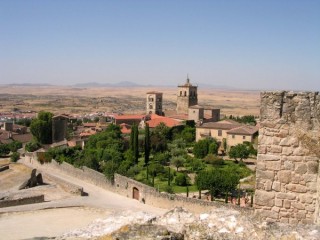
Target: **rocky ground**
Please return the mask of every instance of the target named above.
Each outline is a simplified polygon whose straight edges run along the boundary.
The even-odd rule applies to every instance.
[[[297,225],[297,226],[282,224],[269,224],[254,217],[246,215],[235,210],[221,208],[213,210],[207,213],[196,215],[181,208],[175,208],[161,216],[155,217],[149,214],[141,212],[124,212],[120,214],[112,215],[105,219],[101,219],[94,222],[85,228],[72,231],[62,235],[56,239],[94,239],[117,240],[152,240],[156,239],[167,240],[197,240],[220,239],[228,239],[232,240],[251,239],[265,240],[269,239],[298,240],[302,239],[313,240],[320,239],[320,226],[312,225]]]

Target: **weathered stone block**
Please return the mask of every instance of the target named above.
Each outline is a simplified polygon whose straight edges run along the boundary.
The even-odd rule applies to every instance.
[[[306,188],[308,187],[297,184],[287,184],[286,187],[286,189],[292,192],[302,193],[306,193],[308,189]]]
[[[296,194],[290,193],[286,193],[280,192],[282,193],[277,193],[276,196],[279,200],[280,199],[292,200],[296,199]]]
[[[314,199],[314,195],[308,194],[303,194],[299,196],[300,202],[310,204],[312,203]]]
[[[266,161],[265,164],[267,170],[280,170],[281,168],[281,161]]]
[[[280,182],[274,181],[272,185],[272,189],[278,192],[282,189],[280,188],[281,186]]]
[[[292,146],[297,147],[299,146],[299,142],[297,138],[295,137],[290,136],[285,138],[284,138],[280,141],[279,145],[282,146]]]
[[[301,220],[306,218],[306,213],[304,212],[298,211],[300,212],[296,213],[296,218],[299,220]]]
[[[290,218],[289,220],[289,224],[294,224],[294,225],[298,224],[299,221],[298,220],[294,218]]]
[[[284,161],[284,169],[287,170],[294,170],[295,164],[290,161]]]
[[[266,154],[267,152],[267,147],[264,145],[259,145],[258,148],[258,154]]]
[[[262,210],[259,212],[260,216],[261,216],[265,218],[278,219],[279,217],[279,213],[274,211],[270,211]]]
[[[256,169],[259,170],[266,170],[266,166],[265,162],[259,161],[258,161],[256,165]]]
[[[287,156],[292,155],[293,151],[293,148],[291,147],[282,147],[282,155],[286,155]]]
[[[304,163],[297,163],[296,166],[295,172],[298,174],[305,174],[307,171],[307,165]]]
[[[265,190],[267,191],[271,191],[272,187],[272,181],[268,180],[266,180],[264,187]]]
[[[306,188],[308,188],[310,192],[316,193],[317,191],[317,183],[315,182],[309,182],[306,184]]]
[[[283,171],[278,172],[278,180],[282,183],[289,183],[291,180],[291,171],[287,170],[283,170]]]
[[[279,214],[280,217],[282,218],[283,217],[287,218],[291,217],[291,213],[290,213],[287,211],[281,211]]]
[[[296,174],[292,174],[291,177],[291,183],[298,184],[299,184],[300,180],[300,175]]]
[[[272,171],[262,171],[257,169],[256,174],[256,178],[259,179],[268,179],[272,181],[274,178],[274,172]]]
[[[284,200],[284,204],[283,205],[286,209],[290,209],[291,205],[291,201],[287,200]]]
[[[258,190],[256,190],[255,195],[255,203],[256,205],[260,205],[265,206],[272,207],[274,206],[274,202],[275,194],[273,192],[269,192]]]
[[[308,152],[305,148],[300,147],[296,148],[295,148],[293,152],[293,155],[298,156],[304,156],[309,153]]]
[[[273,145],[268,149],[268,152],[273,153],[281,153],[282,151],[282,147],[281,146]]]
[[[316,182],[317,180],[317,175],[315,174],[306,174],[302,176],[304,177],[303,178],[306,183],[311,182]]]
[[[313,162],[308,162],[307,165],[308,173],[313,174],[314,174],[318,173],[319,169],[319,163],[317,162],[311,161]]]
[[[289,223],[289,218],[281,218],[280,221],[282,223]]]
[[[275,145],[279,145],[281,141],[281,138],[277,137],[273,137],[272,140],[272,144]]]
[[[276,161],[280,160],[280,156],[279,155],[263,154],[258,154],[257,159],[257,161]]]
[[[279,213],[280,212],[280,208],[276,206],[272,207],[271,211],[273,211]]]
[[[304,210],[305,208],[304,204],[303,204],[299,202],[292,202],[291,205],[291,207],[301,210]]]
[[[283,205],[283,200],[279,199],[275,199],[275,206],[280,207],[284,206]]]
[[[313,205],[308,205],[305,207],[305,211],[306,210],[310,212],[314,212],[315,210],[315,206]]]

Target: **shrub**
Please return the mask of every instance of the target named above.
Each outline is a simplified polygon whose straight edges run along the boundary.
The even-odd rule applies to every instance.
[[[164,190],[166,192],[172,194],[174,194],[174,190],[172,186],[169,186],[167,185]]]
[[[210,164],[214,166],[219,166],[224,165],[224,160],[221,158],[217,157],[217,156],[212,154],[208,154],[204,159],[204,161],[208,164]]]
[[[179,186],[187,186],[188,184],[188,176],[187,178],[186,174],[182,174],[181,173],[177,174],[177,175],[175,179],[175,184]]]
[[[29,152],[33,152],[39,149],[41,146],[38,142],[32,141],[33,142],[28,142],[25,147],[25,150]]]
[[[20,154],[18,152],[14,152],[14,154],[13,152],[10,158],[12,162],[17,162],[20,158]]]

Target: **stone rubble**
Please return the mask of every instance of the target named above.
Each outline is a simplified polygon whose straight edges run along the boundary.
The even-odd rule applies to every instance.
[[[198,215],[193,214],[182,208],[174,208],[163,215],[156,218],[149,214],[142,212],[135,213],[128,211],[118,214],[110,216],[106,219],[100,219],[91,224],[86,228],[73,231],[65,234],[58,239],[96,239],[125,240],[129,239],[136,240],[150,240],[154,239],[169,240],[196,240],[219,239],[241,240],[250,239],[267,240],[280,239],[301,240],[299,239],[313,240],[320,239],[320,226],[314,225],[292,225],[280,223],[269,223],[265,221],[261,221],[258,217],[246,215],[238,211],[225,208],[214,209],[209,212]]]

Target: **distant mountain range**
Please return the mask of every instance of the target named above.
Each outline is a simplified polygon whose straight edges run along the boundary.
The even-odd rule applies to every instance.
[[[139,84],[128,81],[121,81],[123,82],[113,83],[103,83],[93,82],[81,83],[70,85],[66,85],[66,87],[87,88],[109,87],[122,87],[126,88],[131,87],[177,87],[177,85],[165,85]],[[47,84],[25,83],[15,83],[11,84],[4,84],[1,86],[6,86],[13,87],[17,86],[18,87],[51,87],[56,86],[58,85],[48,84]],[[239,88],[221,85],[216,85],[204,83],[194,83],[194,85],[196,85],[203,89],[209,89],[207,88],[218,89],[224,89],[235,90]]]

